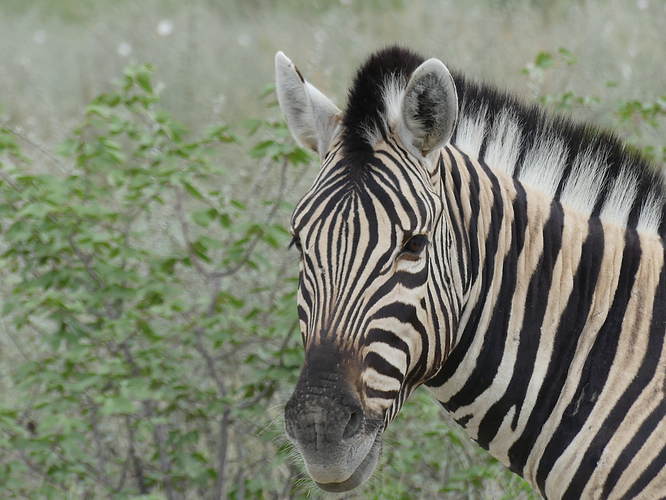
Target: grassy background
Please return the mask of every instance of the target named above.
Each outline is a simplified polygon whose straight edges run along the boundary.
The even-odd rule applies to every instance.
[[[112,1],[74,0],[49,1],[0,0],[0,123],[17,133],[23,146],[33,158],[35,171],[58,171],[52,152],[79,124],[89,101],[109,88],[128,63],[146,62],[156,65],[155,81],[164,108],[195,132],[223,122],[238,128],[247,118],[280,119],[279,110],[258,97],[273,80],[275,51],[284,50],[306,77],[342,106],[355,68],[369,52],[391,43],[401,43],[477,78],[511,89],[526,100],[568,92],[600,98],[588,106],[570,106],[573,117],[611,126],[618,121],[614,100],[652,101],[666,89],[666,3],[662,0],[470,0],[464,1],[408,0],[193,0],[186,3],[173,0]],[[387,433],[383,465],[364,489],[337,498],[532,498],[531,490],[475,446],[419,389]],[[230,447],[229,470],[246,470],[238,464],[268,454],[272,470],[261,472],[275,487],[243,492],[246,497],[269,498],[323,497],[302,474],[295,479],[303,485],[295,494],[284,482],[293,480],[293,471],[277,450],[282,444],[279,408],[289,396],[289,386],[279,387],[276,403],[259,416],[253,413],[231,439],[245,439],[245,446]],[[247,157],[247,145],[224,150],[228,174],[221,189],[251,202],[271,198],[271,162]],[[558,64],[544,72],[532,64],[539,51],[555,53],[562,46],[577,57],[577,65]],[[663,129],[639,126],[620,129],[629,141],[661,146]],[[288,205],[299,199],[316,173],[314,165],[292,178],[284,198]],[[3,331],[0,335],[0,373],[9,377],[19,352]],[[284,252],[274,252],[281,273],[295,274],[295,257],[284,259]],[[261,283],[262,273],[250,271],[243,275],[248,291]],[[230,489],[229,498],[239,498],[239,489]],[[277,216],[283,223],[289,215],[287,209]],[[271,429],[253,441],[259,429]],[[236,364],[227,376],[234,382]],[[531,63],[532,72],[520,73]],[[65,498],[85,498],[74,493]]]
[[[555,72],[542,90],[549,93],[569,89],[585,94],[642,99],[663,93],[666,71],[664,62],[666,10],[663,0],[473,0],[464,2],[425,0],[409,2],[401,0],[273,0],[193,0],[186,3],[164,0],[94,2],[90,0],[0,0],[0,98],[9,122],[42,140],[57,142],[76,120],[89,100],[105,89],[129,61],[150,62],[158,68],[157,78],[164,84],[164,104],[189,125],[202,126],[217,120],[233,123],[265,112],[256,98],[262,87],[273,80],[273,56],[278,49],[284,51],[310,80],[343,105],[346,90],[356,67],[370,51],[391,43],[403,44],[474,76],[509,88],[527,98],[533,97],[520,71],[540,51],[554,51],[563,46],[580,59],[577,68]],[[165,19],[173,25],[171,34],[159,35],[158,24]],[[619,84],[611,92],[603,86],[609,79]],[[123,57],[118,51],[123,43],[132,50]]]

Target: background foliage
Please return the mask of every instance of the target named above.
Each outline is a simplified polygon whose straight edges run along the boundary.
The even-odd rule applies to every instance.
[[[9,49],[0,54],[0,191],[0,296],[3,319],[0,336],[0,498],[75,499],[321,498],[324,494],[312,486],[283,435],[281,410],[295,383],[302,357],[295,307],[297,256],[288,250],[286,224],[293,205],[316,173],[316,160],[294,145],[276,107],[271,85],[274,51],[285,49],[310,79],[334,96],[344,93],[345,80],[361,57],[383,43],[397,41],[446,59],[446,51],[468,74],[490,77],[553,109],[605,124],[657,160],[664,160],[664,65],[653,64],[650,28],[666,18],[663,2],[580,2],[571,0],[486,2],[317,1],[192,2],[186,11],[170,1],[98,3],[80,0],[55,3],[1,1],[0,38]],[[475,445],[422,390],[416,392],[387,432],[383,463],[365,487],[337,498],[411,499],[416,498],[536,498],[529,487]],[[642,20],[640,37],[624,28]],[[581,25],[598,32],[596,45]],[[284,29],[286,19],[305,30]],[[138,61],[157,61],[159,71]]]

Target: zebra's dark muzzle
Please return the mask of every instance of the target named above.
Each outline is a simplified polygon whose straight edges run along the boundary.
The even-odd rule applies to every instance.
[[[303,457],[307,471],[318,487],[326,491],[339,492],[351,490],[364,482],[372,475],[381,455],[381,437],[384,426],[383,419],[368,418],[357,398],[350,393],[328,388],[324,391],[309,387],[305,389],[297,388],[285,407],[285,430],[287,435]]]

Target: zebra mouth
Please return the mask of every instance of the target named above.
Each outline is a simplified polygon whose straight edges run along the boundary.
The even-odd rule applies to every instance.
[[[317,487],[325,491],[337,493],[349,491],[359,486],[369,479],[373,473],[380,459],[382,450],[382,430],[381,428],[376,431],[375,439],[371,448],[365,457],[356,469],[348,479],[342,482],[321,483],[314,480]]]

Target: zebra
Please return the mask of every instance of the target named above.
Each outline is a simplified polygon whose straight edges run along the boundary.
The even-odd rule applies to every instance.
[[[285,406],[285,432],[301,455],[313,483],[325,491],[342,492],[358,487],[371,476],[381,456],[382,434],[414,389],[424,384],[471,438],[549,499],[666,498],[666,349],[665,183],[659,168],[607,131],[544,111],[492,86],[450,72],[438,58],[426,59],[406,48],[392,46],[372,54],[355,75],[344,112],[304,78],[282,51],[275,57],[278,102],[297,143],[320,154],[321,168],[312,186],[296,206],[291,219],[292,244],[300,251],[297,308],[306,357],[294,391]]]

